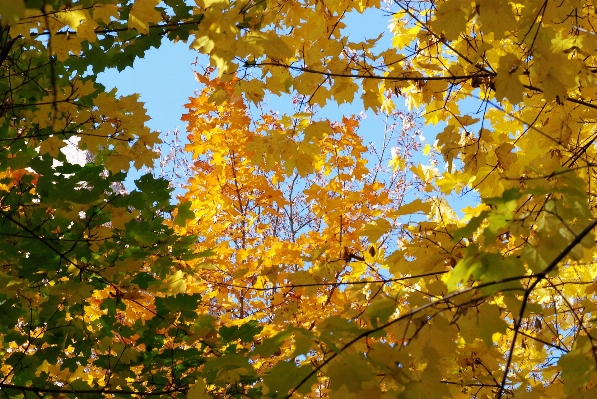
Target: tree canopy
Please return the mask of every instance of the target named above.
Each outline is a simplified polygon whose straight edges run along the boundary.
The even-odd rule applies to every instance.
[[[88,397],[381,398],[584,398],[597,394],[597,271],[594,234],[597,191],[594,182],[597,99],[596,84],[597,18],[593,1],[428,0],[424,1],[338,0],[196,0],[196,5],[182,0],[17,0],[0,4],[0,314],[0,394],[12,398]],[[190,49],[208,55],[211,65],[196,73],[199,90],[180,113],[188,126],[188,144],[180,155],[186,170],[170,179],[136,172],[135,187],[118,189],[128,172],[155,165],[164,137],[145,126],[149,117],[136,96],[121,96],[96,82],[97,74],[109,68],[125,69],[164,40],[188,42]],[[370,146],[357,114],[334,119],[327,108],[352,103],[387,120],[383,141]],[[362,39],[348,23],[366,12],[390,18],[385,35]],[[420,123],[437,128],[436,141],[423,147],[417,136]],[[465,209],[452,209],[458,196],[469,198]],[[74,163],[72,150],[87,158]],[[185,188],[174,198],[174,182]]]

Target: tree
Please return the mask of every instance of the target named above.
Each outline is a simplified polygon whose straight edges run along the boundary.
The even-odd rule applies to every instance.
[[[257,16],[244,17],[247,6],[232,2],[204,3],[205,11],[218,6],[231,34],[208,36],[194,43],[209,54],[222,79],[242,77],[233,93],[225,84],[215,88],[209,99],[227,109],[241,92],[258,106],[265,95],[293,94],[315,111],[330,101],[351,102],[359,93],[365,107],[380,112],[393,109],[393,96],[404,97],[408,106],[422,110],[426,123],[446,125],[431,150],[445,160],[447,172],[416,165],[409,169],[425,184],[426,197],[400,209],[406,214],[424,210],[430,218],[399,228],[401,248],[387,256],[363,259],[369,268],[387,271],[379,291],[374,282],[353,289],[352,284],[370,278],[366,273],[341,280],[340,295],[354,294],[343,310],[331,306],[328,319],[291,318],[292,327],[265,341],[264,348],[283,348],[277,352],[257,349],[265,366],[276,363],[263,379],[264,394],[283,396],[311,391],[335,397],[376,397],[385,392],[404,397],[502,397],[506,395],[542,397],[587,396],[594,390],[596,360],[592,316],[595,272],[592,231],[595,226],[591,180],[594,151],[594,8],[591,2],[477,2],[447,0],[411,3],[396,1],[387,7],[392,15],[392,48],[379,48],[380,39],[354,43],[342,34],[344,14],[379,6],[379,2],[287,2],[273,5],[263,2],[253,8]],[[230,304],[235,310],[252,291],[265,290],[259,297],[268,305],[269,292],[300,292],[301,296],[287,301],[305,302],[308,298],[298,277],[317,279],[320,266],[342,257],[338,248],[306,258],[319,266],[297,267],[296,276],[264,270],[255,278],[240,268],[262,253],[252,248],[246,257],[231,260],[240,273],[225,280],[228,287],[244,288]],[[285,150],[287,142],[269,147],[248,142],[244,150],[266,152],[266,158],[250,153],[238,163],[255,175],[272,164],[279,168],[300,157]],[[447,205],[446,194],[476,191],[483,202],[459,218]],[[189,148],[216,152],[197,143],[212,120],[194,109],[209,109],[203,96],[192,102],[194,142]],[[200,184],[191,179],[192,208],[203,218]],[[396,232],[398,210],[387,210],[375,216],[391,219],[384,232]],[[199,172],[228,160],[230,172],[235,169],[229,157],[199,161]],[[281,248],[276,256],[261,255],[260,260],[279,257],[278,270],[288,268]],[[366,244],[353,235],[350,245],[363,253]],[[307,161],[307,172],[318,173],[316,156]],[[298,130],[296,142],[308,142],[311,136]],[[223,139],[213,144],[242,153]],[[364,232],[381,227],[374,223],[360,229]],[[240,179],[228,174],[228,185]],[[371,239],[379,248],[381,234]],[[317,289],[335,281],[333,275]],[[406,164],[397,156],[393,165]],[[289,307],[281,300],[279,312]]]
[[[285,397],[587,397],[596,392],[595,330],[594,191],[591,181],[595,148],[595,10],[592,2],[564,1],[390,1],[392,45],[382,49],[383,37],[354,43],[343,30],[346,14],[381,8],[381,1],[256,1],[200,0],[194,8],[181,1],[133,1],[27,2],[1,8],[3,45],[2,168],[3,303],[1,389],[11,396],[64,396]],[[118,99],[93,81],[94,74],[106,67],[124,68],[147,49],[158,46],[162,37],[190,41],[191,47],[209,55],[217,76],[198,74],[203,90],[188,104],[189,147],[195,158],[192,177],[178,207],[170,206],[167,182],[146,175],[137,180],[138,189],[125,196],[111,192],[110,183],[121,181],[130,163],[152,165],[157,135],[144,128],[145,113],[134,97]],[[373,158],[356,132],[359,118],[347,116],[338,122],[320,116],[327,102],[352,103],[357,95],[367,109],[407,123],[395,136],[403,147],[389,158],[387,141]],[[429,124],[441,124],[443,130],[424,152],[443,159],[447,170],[440,174],[439,165],[417,165],[411,156],[418,148],[410,137],[412,115],[395,109],[401,98]],[[69,165],[60,149],[71,136],[80,137],[79,147],[95,156],[86,166]],[[292,95],[299,108],[288,116],[265,111],[264,97]],[[454,194],[477,192],[482,202],[465,208],[461,217],[448,205]]]
[[[191,309],[198,296],[184,294],[184,279],[175,259],[192,255],[188,248],[197,238],[177,236],[164,219],[173,208],[167,182],[145,174],[135,181],[136,189],[124,196],[111,187],[122,181],[131,164],[152,167],[157,154],[152,147],[161,140],[145,126],[146,114],[136,96],[119,97],[94,81],[96,74],[108,67],[124,68],[150,47],[157,47],[173,26],[177,28],[177,36],[184,35],[189,22],[179,22],[190,9],[181,1],[168,2],[177,17],[164,17],[153,8],[158,2],[78,2],[14,1],[0,5],[1,74],[0,147],[0,234],[1,238],[0,303],[2,318],[0,329],[0,388],[5,397],[115,397],[130,397],[134,394],[171,396],[188,391],[188,375],[201,357],[202,348],[182,348],[188,330],[180,328],[184,314],[177,321],[167,317],[171,309]],[[87,164],[68,163],[67,144],[89,155]],[[211,323],[206,320],[203,325],[209,334]]]
[[[308,115],[278,118],[272,113],[263,113],[258,121],[253,121],[243,98],[217,105],[208,101],[209,95],[220,88],[233,92],[235,83],[198,76],[207,86],[188,106],[190,111],[182,118],[189,121],[190,143],[187,147],[196,157],[186,195],[180,199],[196,216],[185,225],[185,230],[203,236],[198,246],[200,251],[213,250],[215,256],[188,265],[197,270],[195,288],[207,284],[203,292],[205,311],[217,315],[222,320],[252,319],[266,321],[280,331],[288,324],[312,327],[322,313],[332,316],[344,313],[351,294],[345,282],[357,283],[364,279],[384,279],[378,270],[364,262],[380,256],[375,246],[369,247],[359,236],[379,237],[392,225],[378,216],[396,217],[395,204],[401,202],[407,183],[402,172],[384,179],[382,171],[391,156],[387,150],[371,167],[367,165],[367,148],[356,133],[359,123],[356,117],[344,117],[342,122],[315,121]],[[404,149],[418,147],[407,124],[398,134]],[[386,137],[388,144],[397,139],[390,130]],[[396,113],[395,118],[408,122],[408,115]],[[353,312],[366,311],[364,307]]]

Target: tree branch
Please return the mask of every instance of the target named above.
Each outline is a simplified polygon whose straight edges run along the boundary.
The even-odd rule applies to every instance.
[[[144,397],[151,396],[170,395],[174,393],[185,393],[189,389],[186,387],[182,387],[164,390],[162,391],[151,391],[147,392],[128,390],[124,390],[106,389],[102,388],[85,390],[73,389],[47,388],[41,388],[37,387],[16,385],[4,383],[0,383],[0,389],[11,389],[30,392],[39,393],[88,394],[106,394],[131,395],[138,395]]]
[[[586,237],[597,224],[597,219],[595,219],[580,233],[569,244],[543,271],[535,275],[536,279],[525,291],[520,310],[517,318],[514,324],[514,336],[513,336],[503,376],[496,399],[501,399],[504,393],[505,387],[507,381],[508,371],[512,362],[512,359],[517,337],[520,329],[524,313],[525,312],[529,296],[538,284],[540,282],[552,271],[556,268],[560,261],[562,261],[567,254]]]

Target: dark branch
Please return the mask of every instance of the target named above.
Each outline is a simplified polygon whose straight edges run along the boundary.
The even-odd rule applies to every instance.
[[[597,226],[597,219],[595,219],[569,243],[569,244],[543,271],[535,275],[536,278],[525,291],[520,310],[517,318],[514,324],[514,332],[504,372],[498,393],[496,399],[501,399],[504,393],[508,375],[508,371],[511,365],[514,350],[524,314],[528,301],[530,295],[537,285],[546,278],[547,274],[554,270],[557,266],[567,255],[577,245]]]
[[[145,392],[141,391],[125,390],[104,389],[102,388],[85,390],[75,389],[45,388],[15,385],[4,383],[0,383],[0,389],[10,389],[30,392],[39,393],[52,393],[75,394],[101,394],[134,395],[138,395],[142,397],[152,396],[169,395],[176,393],[184,393],[189,389],[185,387],[182,387],[159,391],[151,391]]]

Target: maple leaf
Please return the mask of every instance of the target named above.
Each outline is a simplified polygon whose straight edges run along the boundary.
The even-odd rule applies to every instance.
[[[128,170],[130,166],[130,162],[133,160],[129,156],[122,154],[111,154],[107,159],[105,163],[107,169],[113,173],[117,173],[123,170]]]
[[[61,148],[65,147],[66,143],[62,140],[55,136],[52,136],[43,141],[40,146],[40,155],[48,154],[54,158],[57,158]]]
[[[499,66],[495,80],[496,97],[499,99],[506,98],[513,104],[516,104],[523,101],[523,85],[519,78],[522,73],[520,60],[514,54],[508,54],[500,58]]]
[[[455,40],[458,36],[465,28],[467,20],[467,3],[463,1],[456,1],[455,0],[443,2],[438,8],[436,14],[436,20],[433,21],[431,25],[434,30],[439,33],[443,33],[448,40]]]
[[[374,242],[378,240],[381,236],[387,233],[392,227],[390,223],[385,219],[380,218],[372,223],[367,225],[361,230],[359,234],[362,235],[367,236],[370,242]]]
[[[6,20],[10,24],[17,22],[25,15],[25,4],[24,0],[16,0],[9,2],[4,2],[0,6],[0,13],[5,21]]]
[[[508,168],[514,163],[515,163],[517,159],[517,155],[510,152],[514,149],[514,145],[507,143],[502,143],[495,151],[496,155],[500,163],[504,168]]]
[[[199,379],[188,392],[187,394],[187,398],[192,399],[208,399],[212,397],[206,393],[206,385],[203,379]]]
[[[158,4],[160,0],[135,0],[130,11],[128,25],[130,29],[135,29],[142,34],[149,34],[149,22],[159,22],[162,18],[160,13],[155,8]]]
[[[89,42],[95,42],[97,38],[97,33],[96,35],[95,29],[99,26],[94,20],[90,19],[86,19],[83,23],[79,24],[76,28],[77,34],[80,38]]]
[[[111,20],[111,18],[118,18],[118,4],[97,4],[92,8],[91,13],[95,21],[101,22],[107,25]]]
[[[426,214],[431,211],[431,205],[419,199],[417,199],[409,203],[401,206],[396,212],[397,215],[405,215],[412,214],[418,212],[422,212]]]

